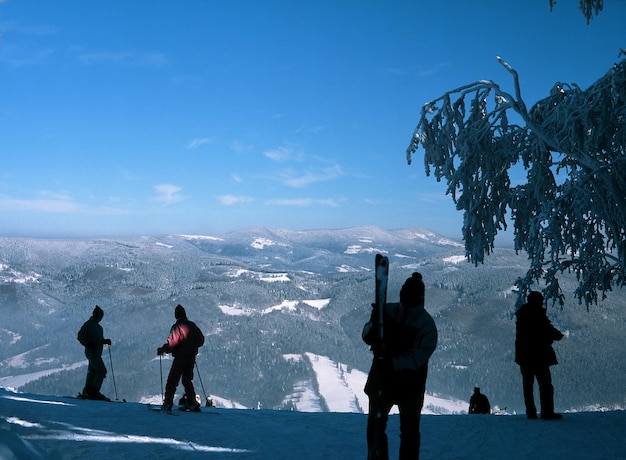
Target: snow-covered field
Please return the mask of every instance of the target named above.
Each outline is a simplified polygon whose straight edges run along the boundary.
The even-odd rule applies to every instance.
[[[351,413],[312,413],[264,410],[203,408],[203,413],[180,413],[175,417],[147,410],[146,406],[138,403],[112,403],[19,393],[0,388],[0,459],[143,459],[147,458],[170,459],[188,458],[233,459],[302,459],[362,459],[366,457],[365,429],[366,415]],[[553,460],[626,459],[626,411],[569,413],[560,421],[528,420],[523,416],[465,415],[425,415],[422,419],[422,459],[515,459],[544,458]],[[391,458],[397,458],[398,440],[398,416],[392,416],[388,428]]]

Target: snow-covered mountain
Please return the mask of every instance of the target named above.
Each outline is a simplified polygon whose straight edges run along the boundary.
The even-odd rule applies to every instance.
[[[462,244],[422,229],[385,231],[372,226],[352,229],[293,231],[260,228],[220,235],[171,235],[130,239],[58,240],[0,238],[0,385],[37,393],[63,395],[76,393],[83,387],[85,358],[75,334],[97,303],[105,309],[104,330],[114,343],[103,356],[110,372],[102,391],[134,402],[161,396],[160,371],[169,369],[169,360],[158,360],[155,349],[163,343],[174,320],[173,307],[180,302],[205,333],[206,342],[198,358],[197,391],[214,397],[228,407],[294,408],[303,411],[326,410],[360,412],[365,408],[362,389],[372,356],[359,337],[362,325],[368,319],[373,295],[372,271],[375,252],[387,254],[391,260],[389,300],[397,299],[401,284],[414,269],[423,272],[427,286],[427,309],[435,316],[441,339],[430,366],[428,393],[441,399],[428,404],[438,413],[456,413],[476,385],[481,386],[495,404],[513,411],[522,409],[519,374],[512,357],[514,280],[526,270],[526,258],[506,249],[499,250],[478,268],[465,262]],[[624,349],[620,342],[626,331],[626,297],[618,290],[606,301],[588,311],[576,305],[549,311],[556,326],[566,332],[566,338],[556,346],[561,364],[553,373],[557,390],[557,408],[624,407],[626,382]],[[565,279],[562,285],[575,287]]]

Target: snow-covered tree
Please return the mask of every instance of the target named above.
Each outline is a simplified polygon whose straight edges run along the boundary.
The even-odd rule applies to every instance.
[[[603,8],[603,0],[579,0],[579,8],[586,19],[588,25],[594,13],[597,15]],[[557,2],[557,0],[549,0],[550,10],[551,12],[553,7]]]
[[[626,279],[626,59],[618,63],[585,91],[574,84],[556,83],[547,97],[539,101],[529,110],[522,99],[517,72],[498,56],[499,62],[513,75],[515,95],[505,92],[493,81],[478,81],[448,92],[423,106],[420,119],[407,150],[408,164],[420,145],[423,149],[426,174],[447,182],[448,190],[458,209],[464,212],[463,237],[468,259],[476,264],[481,263],[494,247],[497,232],[507,228],[507,220],[513,223],[515,250],[528,253],[530,267],[525,277],[516,281],[522,300],[533,283],[542,283],[545,297],[564,303],[558,276],[565,272],[575,273],[579,283],[574,295],[588,305],[595,302],[614,286],[625,286]],[[511,175],[517,172],[526,178],[512,182]]]

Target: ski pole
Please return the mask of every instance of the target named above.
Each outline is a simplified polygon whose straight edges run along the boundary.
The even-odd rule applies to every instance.
[[[160,369],[160,378],[161,384],[162,398],[162,402],[164,405],[164,398],[163,379],[162,358],[162,355],[160,354],[159,353]]]
[[[111,372],[114,386],[115,396],[116,402],[118,399],[118,397],[116,385],[112,361],[111,348],[110,344],[108,344],[108,348],[110,361]]]
[[[205,406],[207,407],[211,406],[209,404],[209,399],[206,393],[201,377],[197,363],[198,362],[195,362],[196,370],[199,380],[201,384],[202,389],[205,396]]]

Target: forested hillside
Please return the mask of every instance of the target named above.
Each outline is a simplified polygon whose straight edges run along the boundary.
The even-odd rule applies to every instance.
[[[197,361],[205,392],[252,407],[281,407],[299,382],[315,379],[307,360],[287,360],[284,355],[315,353],[366,373],[372,356],[360,338],[361,327],[368,318],[373,297],[373,262],[376,251],[389,255],[391,264],[388,300],[396,302],[401,284],[414,269],[423,273],[427,288],[426,308],[433,314],[440,333],[440,343],[431,361],[427,391],[467,400],[475,384],[481,387],[494,404],[512,411],[522,409],[521,380],[513,358],[515,296],[511,291],[514,281],[526,271],[526,258],[506,249],[499,250],[478,268],[464,261],[461,244],[423,230],[385,231],[370,227],[332,231],[298,232],[258,229],[215,237],[171,236],[125,240],[70,240],[0,239],[0,386],[4,377],[56,370],[40,379],[28,378],[23,390],[47,394],[73,394],[82,389],[85,367],[68,368],[85,359],[75,334],[97,303],[106,311],[102,326],[113,342],[110,358],[105,347],[104,361],[109,368],[111,358],[119,395],[131,401],[161,393],[161,366],[166,373],[171,362],[157,358],[156,348],[164,342],[174,321],[174,306],[180,302],[207,337]],[[567,335],[555,348],[561,364],[553,371],[558,409],[582,409],[592,405],[625,407],[626,362],[624,349],[626,298],[621,290],[588,311],[569,296],[565,308],[549,307],[552,322]],[[103,388],[112,397],[111,372]],[[574,290],[574,280],[563,279],[563,285]],[[203,392],[196,378],[196,391]]]

